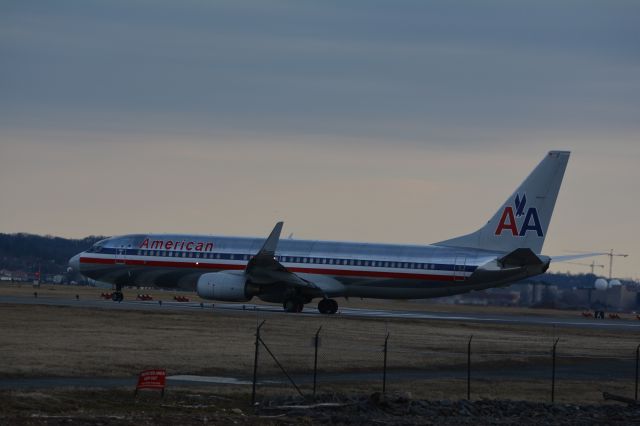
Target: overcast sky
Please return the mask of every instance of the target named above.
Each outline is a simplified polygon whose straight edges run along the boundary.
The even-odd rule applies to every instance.
[[[266,236],[277,219],[285,220],[285,232],[293,237],[426,244],[475,230],[483,224],[550,148],[573,151],[544,249],[551,256],[573,251],[614,249],[632,256],[614,261],[614,274],[639,279],[640,143],[640,2],[634,1],[237,1],[5,1],[0,6],[0,232],[26,232],[75,237],[145,232],[175,232]],[[562,264],[553,270],[589,272],[587,267]]]

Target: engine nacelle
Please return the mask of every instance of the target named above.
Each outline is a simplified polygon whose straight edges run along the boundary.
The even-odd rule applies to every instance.
[[[207,273],[200,276],[197,283],[197,293],[201,298],[208,299],[226,301],[234,301],[243,302],[248,301],[253,297],[248,292],[245,275],[236,274],[225,272],[217,272],[215,273]]]

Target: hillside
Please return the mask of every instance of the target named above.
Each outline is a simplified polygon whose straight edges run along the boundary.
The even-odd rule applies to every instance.
[[[68,239],[59,237],[34,235],[25,233],[5,234],[0,233],[0,269],[5,269],[13,271],[35,272],[40,269],[43,274],[62,274],[66,271],[69,258],[76,254],[89,248],[96,242],[106,237],[100,236],[91,236],[81,239]]]

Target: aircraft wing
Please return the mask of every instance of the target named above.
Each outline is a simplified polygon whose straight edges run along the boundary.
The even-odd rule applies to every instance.
[[[321,290],[316,284],[301,277],[290,271],[283,265],[275,259],[275,253],[282,228],[284,222],[278,222],[260,250],[248,263],[245,273],[249,277],[251,281],[257,284],[274,284],[278,283],[301,287],[309,289]]]

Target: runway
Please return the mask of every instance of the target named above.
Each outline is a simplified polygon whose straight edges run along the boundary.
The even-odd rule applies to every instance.
[[[451,321],[469,323],[494,323],[586,328],[626,330],[635,332],[640,331],[640,321],[627,319],[605,319],[601,320],[579,317],[574,318],[534,315],[512,315],[488,313],[477,313],[469,314],[434,312],[412,310],[406,311],[341,307],[335,316],[340,317],[396,319]],[[293,314],[283,312],[282,308],[276,305],[228,303],[199,303],[189,302],[125,300],[121,302],[114,302],[109,300],[81,298],[80,300],[43,296],[36,297],[16,296],[0,296],[0,304],[16,304],[62,306],[91,308],[130,310],[173,311],[206,310],[214,312],[222,311],[230,313],[247,314],[282,315],[321,316],[312,304],[303,313]]]

